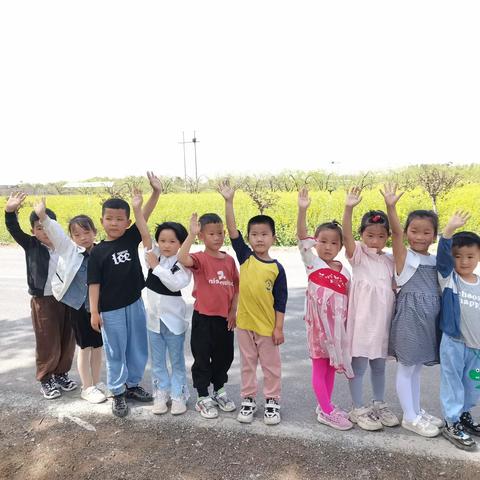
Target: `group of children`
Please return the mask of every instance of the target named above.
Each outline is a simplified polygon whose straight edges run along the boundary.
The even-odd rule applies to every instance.
[[[37,379],[45,398],[52,399],[78,386],[69,376],[76,343],[80,348],[77,357],[82,397],[93,404],[106,401],[106,387],[100,381],[103,348],[106,360],[107,386],[113,397],[112,412],[120,418],[128,414],[127,399],[153,403],[152,413],[184,414],[189,396],[185,362],[186,306],[180,291],[193,280],[194,305],[191,326],[192,380],[198,396],[195,407],[203,418],[216,418],[219,410],[231,412],[237,408],[225,389],[234,355],[234,330],[238,339],[241,367],[241,404],[236,420],[251,424],[257,409],[257,362],[263,370],[264,422],[270,426],[280,423],[281,373],[280,345],[284,342],[283,326],[288,293],[284,267],[268,253],[275,240],[275,222],[270,216],[256,215],[249,220],[245,239],[236,224],[233,204],[235,192],[226,182],[218,188],[225,201],[226,227],[240,267],[239,273],[233,258],[222,250],[225,234],[222,219],[216,214],[192,215],[188,231],[175,221],[158,224],[153,240],[146,224],[161,194],[161,183],[153,173],[147,173],[153,192],[143,207],[143,196],[136,191],[131,202],[136,223],[131,225],[129,203],[115,197],[103,203],[101,223],[107,238],[95,245],[96,229],[91,218],[81,214],[70,219],[67,236],[43,201],[37,202],[30,217],[32,236],[22,231],[16,215],[26,196],[21,193],[12,194],[6,204],[5,220],[8,230],[25,251],[32,317],[36,341]],[[399,420],[384,401],[386,358],[397,359],[396,389],[403,412],[402,427],[429,438],[441,433],[458,447],[470,451],[476,444],[471,435],[480,435],[480,425],[470,416],[480,394],[474,383],[480,372],[480,279],[474,272],[480,259],[480,237],[472,232],[456,232],[470,217],[462,211],[452,216],[440,239],[437,258],[428,252],[437,237],[438,216],[430,210],[411,211],[403,229],[395,209],[401,195],[394,185],[386,185],[383,194],[387,212],[377,210],[364,213],[359,230],[361,241],[353,240],[352,211],[361,201],[361,190],[353,187],[347,194],[342,225],[335,221],[319,224],[312,238],[308,236],[306,217],[311,200],[305,187],[298,194],[297,241],[308,279],[305,313],[308,352],[312,362],[312,385],[318,403],[316,411],[318,422],[340,430],[348,430],[355,424],[366,431],[399,425]],[[425,412],[420,406],[420,377],[422,366],[441,363],[440,397],[446,422]],[[331,403],[336,372],[348,377],[353,407],[348,413]],[[152,369],[153,395],[140,386],[148,358],[149,345]],[[363,378],[369,365],[374,401],[363,402]],[[145,281],[137,249],[142,241],[149,273]],[[343,246],[353,274],[336,259]],[[202,252],[189,253],[197,237],[205,244]],[[382,251],[391,235],[393,255]],[[146,286],[146,309],[142,299],[142,290]]]

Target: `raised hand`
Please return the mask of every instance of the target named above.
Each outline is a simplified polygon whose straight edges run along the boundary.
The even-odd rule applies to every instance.
[[[384,185],[384,190],[380,190],[380,192],[384,198],[387,207],[394,207],[401,197],[403,196],[404,192],[397,192],[397,184],[388,183]]]
[[[132,206],[134,210],[139,209],[141,209],[143,202],[143,196],[140,190],[135,190],[133,191],[132,200]]]
[[[352,208],[359,204],[360,203],[362,199],[361,194],[362,189],[360,187],[356,186],[350,189],[347,193],[346,199],[345,202],[345,206],[348,207]]]
[[[150,251],[145,254],[145,258],[146,262],[151,269],[153,269],[160,264],[157,256],[154,251]]]
[[[468,212],[459,210],[449,219],[447,226],[445,227],[444,234],[450,235],[454,233],[457,229],[464,226],[472,215]]]
[[[222,195],[226,202],[233,202],[233,200],[235,193],[235,189],[231,188],[229,183],[227,179],[218,185],[218,192]]]
[[[40,220],[41,222],[46,216],[46,208],[45,197],[42,197],[41,199],[35,202],[33,208],[36,214]]]
[[[17,192],[10,194],[5,206],[5,211],[10,213],[12,212],[16,212],[21,206],[23,202],[27,196],[25,193],[21,192]]]
[[[160,194],[161,193],[163,188],[162,185],[161,180],[151,171],[147,171],[147,177],[152,188],[152,190]]]
[[[303,187],[299,190],[298,195],[298,207],[301,209],[308,209],[311,203],[311,199],[308,194],[308,189],[305,187]]]
[[[197,213],[193,213],[190,220],[190,226],[189,224],[190,234],[197,236],[200,232],[200,225],[198,221],[198,217]]]

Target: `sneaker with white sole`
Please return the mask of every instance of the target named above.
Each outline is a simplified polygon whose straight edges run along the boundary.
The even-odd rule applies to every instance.
[[[264,409],[264,423],[267,425],[275,425],[279,424],[281,420],[280,411],[280,405],[277,399],[271,398],[267,398]]]
[[[203,418],[209,419],[213,419],[218,417],[218,410],[216,407],[216,403],[209,397],[200,397],[197,401],[195,405],[196,410],[200,413]]]
[[[326,414],[326,413],[320,410],[316,417],[318,422],[329,426],[335,429],[340,430],[348,430],[353,428],[353,424],[349,419],[338,413],[336,413],[334,409],[330,414]]]
[[[107,398],[109,398],[113,397],[113,394],[103,382],[100,382],[95,385],[97,389],[101,391]]]
[[[442,435],[453,444],[458,448],[467,451],[471,451],[476,449],[476,443],[473,439],[468,433],[464,431],[464,427],[460,421],[454,423],[449,423],[447,422],[445,426],[442,430]]]
[[[245,397],[242,401],[241,405],[240,410],[237,416],[237,420],[241,423],[252,423],[257,407],[255,399],[251,397]]]
[[[168,412],[168,408],[167,403],[169,400],[169,396],[167,392],[163,391],[156,391],[155,393],[153,406],[152,409],[152,413],[158,415],[164,414]]]
[[[342,416],[347,419],[349,418],[349,413],[337,406],[333,405],[334,407],[333,412],[331,412],[341,416]],[[318,404],[315,411],[316,415],[317,415],[322,411],[319,405]]]
[[[82,388],[80,396],[81,396],[81,398],[93,404],[98,404],[103,402],[106,401],[106,396],[95,386],[91,386],[84,389]]]
[[[383,429],[383,426],[379,418],[376,416],[371,407],[366,406],[357,408],[352,409],[349,414],[349,419],[352,423],[356,423],[358,426],[364,430],[371,431],[375,431]]]
[[[420,415],[418,415],[413,421],[409,421],[403,418],[401,425],[404,428],[425,437],[434,437],[439,436],[440,432],[439,428],[431,423]]]
[[[187,408],[185,400],[181,399],[172,399],[171,408],[171,414],[174,415],[180,415],[186,412]]]
[[[51,378],[47,380],[41,381],[41,389],[40,389],[44,397],[45,398],[50,400],[53,399],[57,398],[61,396],[61,392],[59,388],[57,386],[52,376]]]
[[[385,402],[377,401],[373,401],[372,407],[375,414],[379,419],[383,426],[392,427],[399,425],[399,420],[397,416],[393,413]]]
[[[71,391],[77,388],[77,386],[78,386],[76,382],[69,378],[68,373],[63,373],[61,374],[55,374],[53,378],[55,382],[58,387],[65,391]]]
[[[445,425],[444,421],[441,419],[432,415],[429,414],[422,409],[421,408],[420,413],[421,417],[433,425],[440,429],[441,428]]]
[[[223,411],[227,412],[231,412],[236,410],[236,405],[228,396],[226,391],[223,387],[217,391],[214,391],[212,398],[213,402]]]
[[[465,431],[466,432],[471,435],[480,436],[480,424],[474,421],[470,412],[467,411],[462,413],[460,417],[460,421]]]

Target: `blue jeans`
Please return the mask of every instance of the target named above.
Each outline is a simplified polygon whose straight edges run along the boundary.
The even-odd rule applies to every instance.
[[[159,391],[164,392],[170,395],[172,399],[181,400],[187,400],[189,396],[187,384],[186,371],[184,352],[185,333],[178,335],[173,334],[164,323],[160,320],[160,334],[148,329],[148,334],[150,346],[151,354],[153,389],[156,395]],[[167,365],[167,350],[170,361],[171,371],[170,375]]]
[[[440,397],[444,414],[447,421],[452,423],[457,422],[463,412],[469,412],[478,402],[480,395],[480,390],[475,388],[478,382],[470,378],[469,372],[480,368],[480,350],[469,348],[462,341],[458,341],[453,339],[447,335],[443,333],[440,349],[441,380],[440,389]]]
[[[148,357],[148,346],[145,308],[141,298],[134,303],[119,309],[100,313],[103,321],[102,334],[106,359],[107,381],[108,388],[115,396],[125,392],[125,386],[132,387],[139,384],[143,376]]]

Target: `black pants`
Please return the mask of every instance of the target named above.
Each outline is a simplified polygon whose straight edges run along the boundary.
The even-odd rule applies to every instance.
[[[193,385],[200,397],[208,396],[208,387],[212,383],[216,392],[228,381],[228,371],[233,361],[234,351],[234,332],[227,329],[227,321],[224,317],[203,315],[194,310],[192,318],[191,341],[191,349],[194,360],[192,367],[192,375]]]

